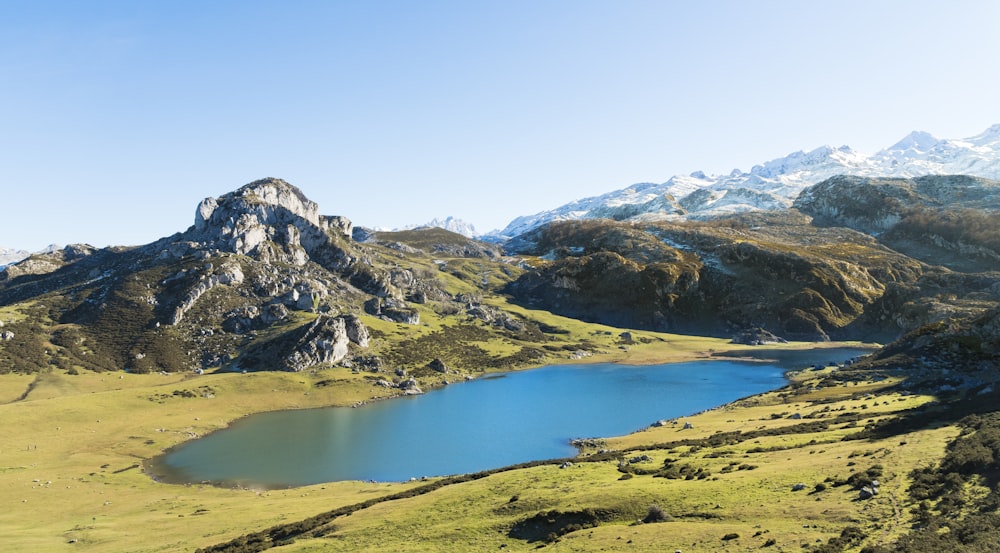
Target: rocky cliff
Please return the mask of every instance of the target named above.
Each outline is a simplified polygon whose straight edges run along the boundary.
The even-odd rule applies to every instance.
[[[280,262],[303,266],[310,259],[326,260],[337,241],[350,239],[353,225],[348,219],[341,217],[325,217],[320,215],[318,205],[306,198],[300,190],[279,179],[270,178],[256,181],[219,198],[205,198],[197,208],[194,227],[186,233],[186,237],[198,243],[200,248],[216,248],[222,251],[249,256],[264,262]],[[338,261],[349,264],[348,259]]]

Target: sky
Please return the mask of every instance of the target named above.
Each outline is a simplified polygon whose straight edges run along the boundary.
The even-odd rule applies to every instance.
[[[396,228],[454,215],[484,232],[505,227],[511,220],[642,182],[660,182],[699,170],[713,175],[743,169],[796,151],[844,145],[872,154],[918,129],[946,139],[974,136],[1000,121],[1000,2],[895,0],[784,1],[554,0],[163,1],[0,0],[0,247],[37,251],[50,244],[141,245],[189,228],[201,199],[220,196],[260,177],[279,177],[298,187],[328,215],[343,215],[362,227]]]

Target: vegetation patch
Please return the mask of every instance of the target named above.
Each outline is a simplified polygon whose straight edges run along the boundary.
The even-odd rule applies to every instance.
[[[520,539],[530,543],[537,542],[553,542],[563,535],[580,530],[597,526],[608,517],[609,513],[588,509],[577,511],[564,512],[557,510],[552,510],[539,513],[515,524],[508,534],[512,538]]]

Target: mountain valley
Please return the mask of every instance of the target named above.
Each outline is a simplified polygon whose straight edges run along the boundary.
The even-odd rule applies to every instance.
[[[618,551],[697,550],[920,551],[931,542],[940,550],[985,551],[996,530],[977,530],[997,516],[994,478],[1000,462],[995,409],[1000,380],[1000,182],[974,176],[832,176],[771,207],[684,218],[617,217],[544,222],[502,242],[477,240],[435,227],[388,232],[355,227],[345,216],[326,216],[302,191],[281,179],[263,179],[197,205],[190,228],[144,246],[99,248],[79,244],[30,256],[0,271],[0,379],[4,381],[1,487],[18,510],[5,515],[0,537],[24,550],[263,551],[497,550]],[[493,373],[550,364],[601,361],[652,363],[698,358],[742,358],[842,344],[888,344],[858,362],[822,364],[791,373],[787,387],[623,436],[580,440],[580,456],[403,483],[340,482],[285,490],[157,483],[146,474],[148,461],[167,449],[260,411],[337,405],[347,407],[424,392]],[[894,148],[949,152],[949,144],[914,135]],[[659,204],[664,211],[690,212],[691,201]]]

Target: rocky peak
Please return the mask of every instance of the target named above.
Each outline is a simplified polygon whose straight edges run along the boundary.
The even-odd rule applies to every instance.
[[[353,224],[345,218],[320,216],[318,205],[307,198],[299,189],[280,179],[267,178],[252,182],[235,191],[216,198],[206,198],[198,206],[192,231],[196,240],[229,252],[250,256],[265,261],[282,261],[301,266],[319,249],[329,244],[334,236],[350,239]]]
[[[318,205],[310,200],[297,188],[281,179],[266,178],[249,183],[233,192],[224,195],[218,198],[207,198],[200,203],[196,212],[195,229],[200,232],[211,232],[214,228],[223,227],[233,218],[245,215],[255,215],[261,222],[270,223],[299,219],[316,227],[321,226]]]
[[[894,145],[887,149],[890,151],[909,152],[925,152],[929,151],[941,141],[929,133],[921,131],[913,131],[908,135]]]

